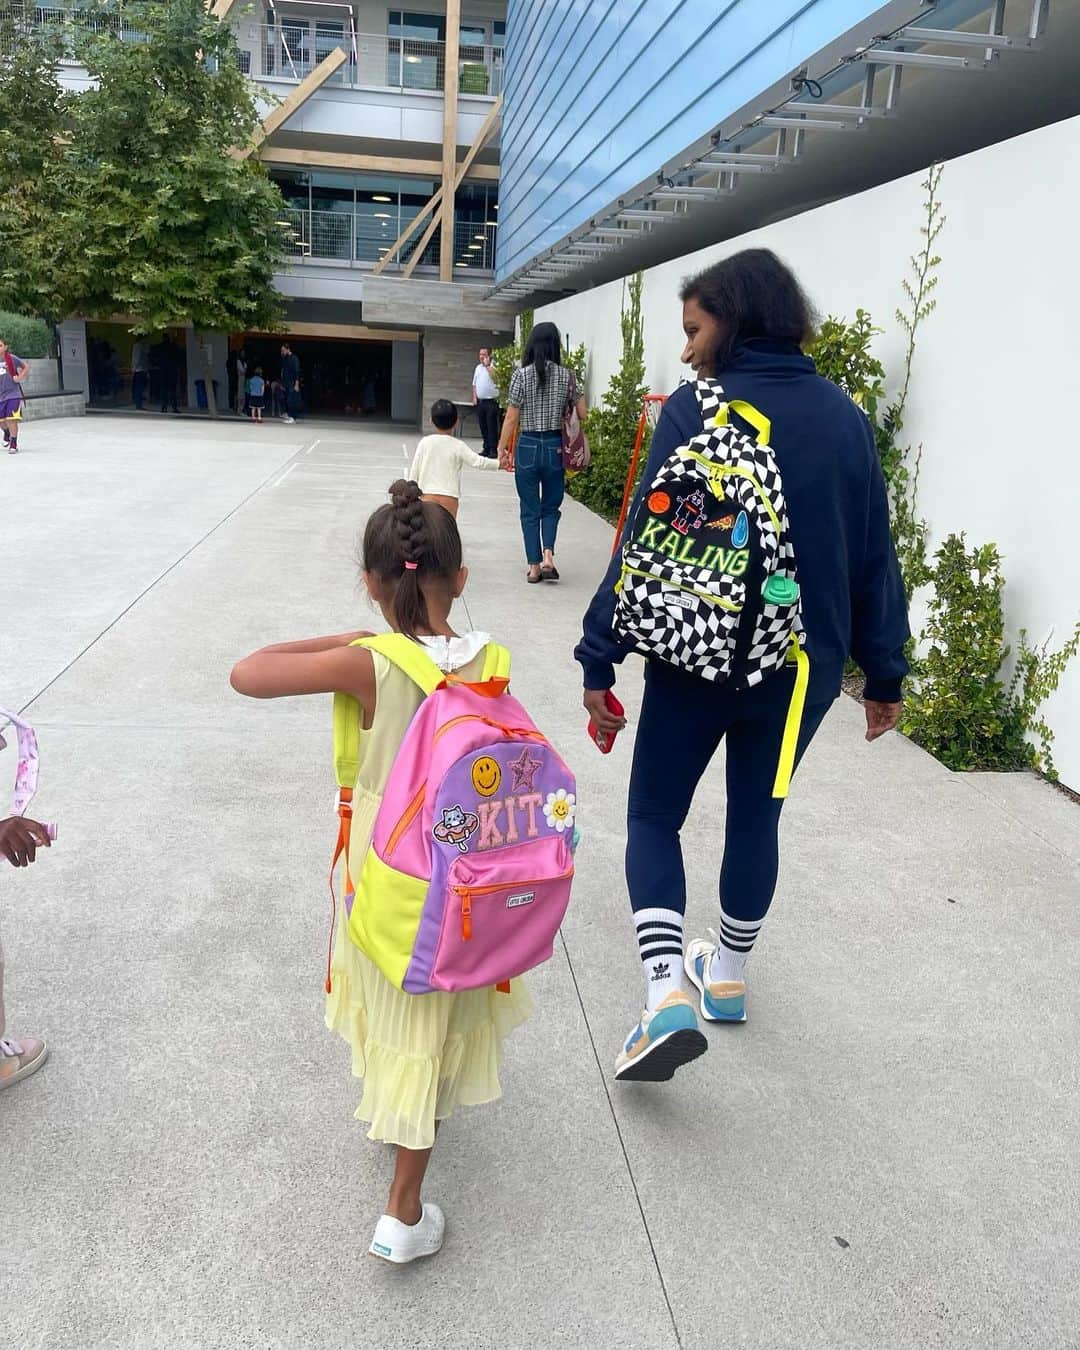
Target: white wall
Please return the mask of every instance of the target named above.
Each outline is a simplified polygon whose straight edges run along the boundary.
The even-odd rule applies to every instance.
[[[1080,266],[1077,255],[1080,180],[1070,168],[1080,155],[1080,119],[1073,118],[947,163],[939,186],[947,223],[936,244],[942,259],[936,309],[920,332],[903,438],[924,446],[919,505],[937,541],[952,531],[966,531],[969,543],[995,541],[1004,557],[1006,618],[1012,638],[1022,626],[1034,642],[1067,637],[1080,613],[1080,552],[1074,545],[1080,499],[1080,450],[1073,412],[1080,369]],[[647,373],[652,390],[669,393],[684,372],[678,361],[682,340],[677,292],[681,278],[745,246],[772,247],[794,268],[821,313],[850,317],[861,305],[885,331],[875,346],[894,382],[901,371],[905,336],[893,316],[905,300],[900,286],[920,242],[924,197],[922,172],[652,269],[645,274],[644,303]],[[588,347],[590,395],[599,398],[618,359],[620,283],[612,283],[537,311]],[[1080,658],[1075,660],[1045,710],[1056,737],[1054,757],[1063,782],[1080,789]]]

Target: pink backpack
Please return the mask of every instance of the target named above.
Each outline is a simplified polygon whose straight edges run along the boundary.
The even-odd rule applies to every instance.
[[[500,986],[549,959],[569,898],[574,869],[576,795],[574,776],[522,707],[507,691],[510,654],[495,644],[487,645],[482,682],[473,685],[442,673],[418,644],[397,633],[359,640],[358,644],[380,653],[420,687],[425,695],[399,748],[355,887],[347,871],[345,902],[349,936],[395,986],[411,994]],[[334,704],[335,762],[342,824],[335,859],[347,852],[352,789],[358,774],[360,711],[356,699],[337,693]]]

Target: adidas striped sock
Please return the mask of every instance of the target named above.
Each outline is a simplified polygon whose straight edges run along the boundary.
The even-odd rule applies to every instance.
[[[640,953],[646,981],[646,1011],[653,1011],[670,993],[683,987],[683,916],[680,912],[665,908],[650,908],[634,912],[634,916]]]
[[[736,920],[727,915],[721,906],[720,944],[713,955],[709,972],[710,982],[741,981],[745,980],[745,968],[764,919],[752,921]]]

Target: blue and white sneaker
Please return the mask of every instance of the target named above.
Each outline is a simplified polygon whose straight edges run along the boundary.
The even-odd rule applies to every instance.
[[[651,1013],[645,1012],[631,1033],[615,1064],[615,1076],[617,1080],[658,1082],[670,1080],[677,1068],[703,1054],[709,1044],[699,1029],[691,1000],[684,992],[677,990],[668,995]]]
[[[740,980],[716,982],[709,981],[708,977],[713,955],[719,943],[716,933],[709,929],[711,940],[697,939],[690,942],[684,958],[684,968],[688,977],[700,993],[700,1011],[703,1019],[712,1022],[746,1022],[746,983]]]

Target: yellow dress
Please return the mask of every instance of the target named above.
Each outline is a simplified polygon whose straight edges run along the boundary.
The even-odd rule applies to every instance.
[[[351,1044],[353,1074],[364,1080],[363,1094],[355,1115],[369,1124],[368,1138],[412,1149],[426,1149],[434,1143],[436,1121],[448,1118],[458,1106],[476,1106],[501,1097],[499,1074],[503,1039],[533,1013],[532,1001],[522,980],[513,981],[509,995],[490,989],[410,995],[393,986],[349,938],[346,924],[340,923],[336,939],[325,1011],[326,1024]],[[359,876],[396,751],[423,696],[418,687],[378,653],[373,653],[377,690],[374,725],[362,734],[359,777],[354,792],[349,864],[352,876]],[[459,669],[465,679],[481,678],[483,650]],[[448,645],[443,665],[446,669],[455,644]],[[467,652],[469,638],[454,640]]]

